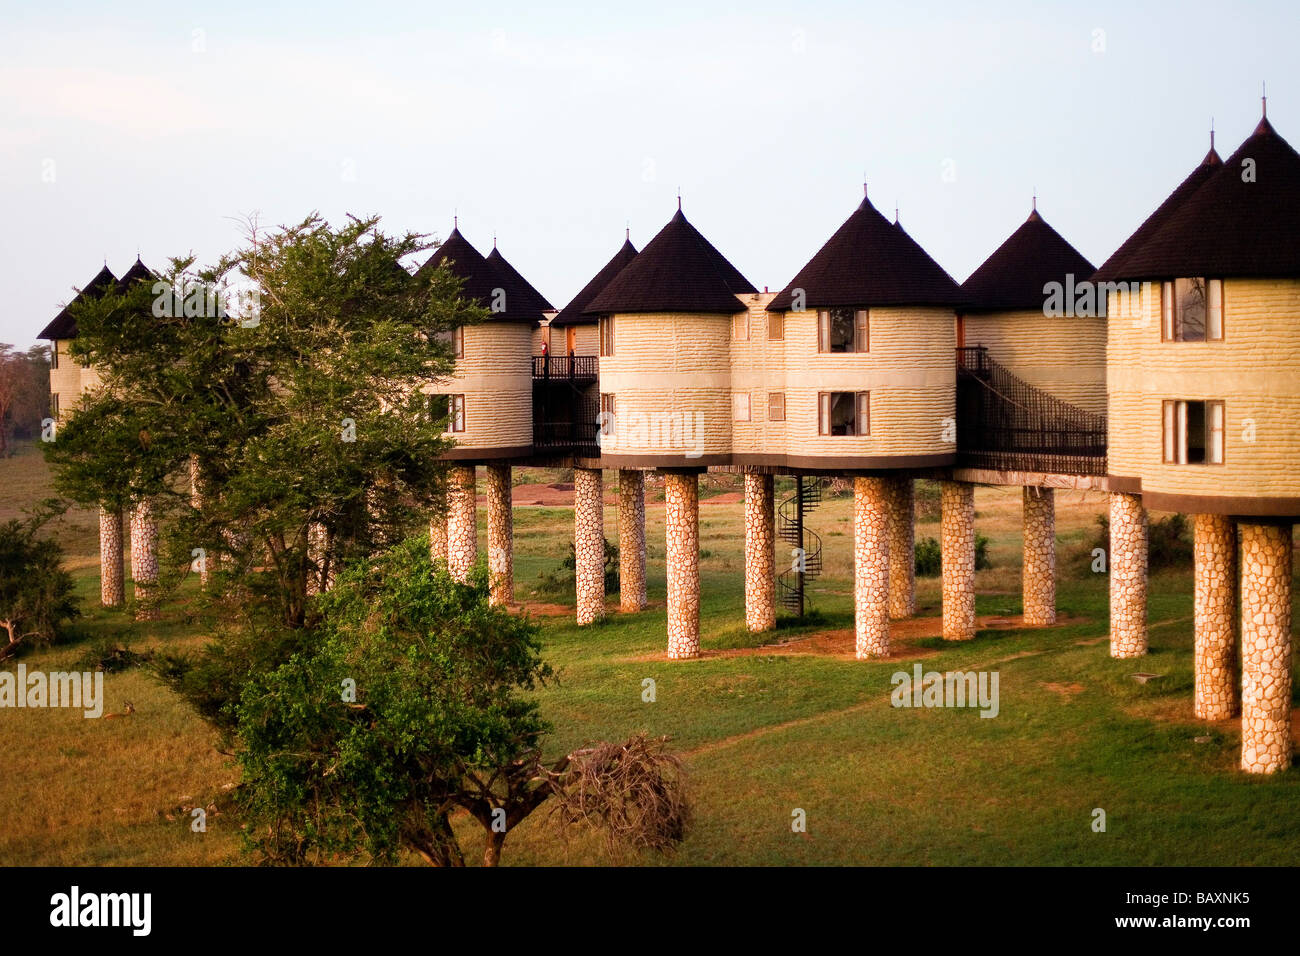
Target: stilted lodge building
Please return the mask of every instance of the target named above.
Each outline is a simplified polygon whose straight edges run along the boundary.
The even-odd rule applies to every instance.
[[[493,603],[513,601],[512,465],[560,465],[574,468],[577,621],[588,625],[605,616],[603,470],[617,470],[620,610],[645,608],[645,473],[665,476],[668,658],[700,654],[698,476],[709,468],[745,474],[745,624],[756,633],[775,627],[778,605],[802,614],[808,584],[820,571],[820,542],[809,521],[827,475],[853,480],[855,646],[859,659],[888,657],[890,621],[914,614],[914,478],[941,482],[943,636],[962,641],[975,636],[975,485],[1022,487],[1024,514],[1024,622],[1043,627],[1056,622],[1055,488],[1093,490],[1110,495],[1110,654],[1118,659],[1146,654],[1147,508],[1195,514],[1195,714],[1206,721],[1242,714],[1242,769],[1268,773],[1290,765],[1292,525],[1300,516],[1300,157],[1265,120],[1226,162],[1211,152],[1096,273],[1090,263],[1035,210],[960,287],[903,228],[866,200],[777,294],[760,291],[678,211],[639,254],[629,240],[558,313],[495,249],[486,259],[455,229],[422,269],[448,264],[491,318],[455,332],[456,371],[429,391],[446,397],[454,439],[447,511],[430,519],[431,553],[462,578],[477,560],[476,467],[486,468],[488,569]],[[60,409],[84,385],[60,362],[50,375]],[[66,309],[42,334],[65,353],[71,335]],[[793,496],[775,501],[775,475],[795,478]],[[81,295],[114,281],[105,268]],[[1236,652],[1238,595],[1241,603],[1240,682]]]

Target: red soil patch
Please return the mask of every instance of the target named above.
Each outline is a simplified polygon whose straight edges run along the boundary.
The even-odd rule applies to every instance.
[[[854,629],[823,630],[784,642],[745,648],[705,649],[700,653],[703,659],[755,656],[814,655],[855,660],[856,642]],[[920,617],[890,622],[891,654],[879,660],[900,660],[936,656],[938,649],[917,646],[917,641],[942,636],[942,617]],[[1009,617],[990,615],[977,618],[977,629],[1006,630],[1024,629],[1022,616]],[[632,660],[662,660],[663,654],[635,656]],[[1061,626],[1086,620],[1082,618],[1061,618],[1056,625]]]
[[[1064,699],[1068,699],[1082,692],[1085,688],[1077,682],[1068,684],[1062,683],[1049,682],[1041,684],[1044,688],[1059,695]]]

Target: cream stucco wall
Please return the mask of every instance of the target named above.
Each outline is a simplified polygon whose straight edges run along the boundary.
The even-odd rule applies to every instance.
[[[532,444],[532,383],[531,352],[533,329],[526,323],[489,321],[464,327],[464,356],[456,361],[454,375],[428,389],[435,394],[465,394],[465,431],[452,434],[459,446],[466,448],[515,448]]]
[[[91,367],[80,366],[68,353],[72,340],[56,340],[50,344],[58,353],[58,367],[50,369],[50,392],[58,395],[60,418],[65,417],[78,403],[82,394],[100,384],[100,377],[98,371]]]
[[[615,315],[614,354],[600,358],[600,392],[615,394],[617,423],[613,435],[603,440],[602,453],[617,455],[698,457],[729,454],[731,446],[730,316],[722,315],[652,313]]]
[[[814,310],[786,314],[786,454],[793,456],[826,457],[858,456],[867,457],[953,454],[956,444],[943,439],[955,433],[944,425],[955,415],[955,314],[950,310],[934,308],[872,308],[869,317],[869,350],[864,353],[820,354],[817,350],[817,314]],[[870,391],[870,436],[818,436],[818,392]]]
[[[1106,413],[1106,372],[1107,325],[1105,317],[1047,317],[1039,310],[983,314],[971,314],[963,317],[966,346],[986,346],[990,357],[1030,384],[1088,411]]]
[[[1228,280],[1223,281],[1223,341],[1199,343],[1162,342],[1158,284],[1134,315],[1116,318],[1116,297],[1112,293],[1107,352],[1109,419],[1109,470],[1112,475],[1141,478],[1143,492],[1204,496],[1255,497],[1300,497],[1300,339],[1300,280]],[[1223,465],[1162,464],[1162,400],[1222,400],[1225,404],[1225,445]]]

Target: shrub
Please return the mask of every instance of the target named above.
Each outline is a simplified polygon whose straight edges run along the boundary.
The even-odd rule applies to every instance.
[[[25,646],[51,644],[61,636],[64,626],[80,613],[72,596],[73,582],[70,574],[62,567],[63,551],[56,541],[36,537],[40,528],[53,514],[45,513],[24,520],[12,519],[0,525],[0,627],[7,633],[0,636],[0,660],[13,655]]]
[[[1148,530],[1148,571],[1154,572],[1173,567],[1185,567],[1193,561],[1193,543],[1190,525],[1185,515],[1176,513],[1150,522]],[[1110,548],[1108,514],[1097,515],[1095,529],[1090,537],[1086,538],[1071,557],[1071,563],[1079,573],[1090,571],[1094,551],[1099,549],[1105,553],[1109,562]]]
[[[940,544],[934,537],[927,537],[916,542],[914,548],[915,557],[914,561],[915,573],[922,577],[938,577],[942,570],[942,549]],[[975,543],[975,570],[983,570],[992,567],[988,552],[989,539],[981,534],[976,534]]]
[[[540,572],[534,589],[536,593],[551,596],[571,595],[575,593],[576,585],[576,552],[574,543],[569,542],[569,555],[564,558],[558,570],[553,572]],[[605,554],[604,568],[605,594],[619,593],[619,547],[604,538],[604,550]]]

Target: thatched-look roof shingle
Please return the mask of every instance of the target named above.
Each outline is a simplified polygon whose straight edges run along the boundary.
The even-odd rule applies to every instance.
[[[757,291],[722,254],[689,223],[679,209],[666,226],[586,306],[586,313],[638,313],[669,312],[733,314],[745,308],[735,296]]]
[[[76,322],[71,314],[72,304],[98,298],[115,286],[117,280],[106,264],[77,294],[39,334],[38,338],[49,340],[62,340],[75,338],[77,334]]]
[[[1044,302],[1044,286],[1052,281],[1067,285],[1067,276],[1074,276],[1070,285],[1086,281],[1095,270],[1094,266],[1041,217],[1035,208],[1026,220],[961,286],[964,312],[1041,309]]]
[[[956,306],[959,301],[959,289],[956,282],[898,224],[891,224],[865,197],[856,210],[768,306],[768,311],[790,311],[796,289],[804,290],[804,307],[811,309],[850,306]]]
[[[1102,278],[1154,280],[1188,276],[1259,278],[1300,278],[1300,156],[1264,118],[1228,161],[1217,167],[1114,268],[1102,267]]]
[[[553,327],[560,327],[595,323],[597,317],[593,314],[584,314],[588,305],[638,254],[629,237],[615,255],[577,294],[559,313],[549,324]]]

